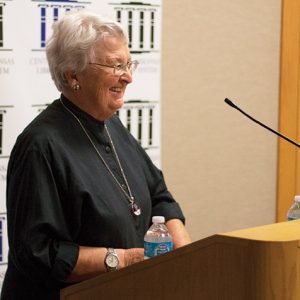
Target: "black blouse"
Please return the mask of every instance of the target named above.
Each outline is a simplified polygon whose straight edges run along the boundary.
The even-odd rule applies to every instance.
[[[8,267],[2,291],[2,299],[59,299],[59,290],[67,285],[63,282],[73,270],[78,257],[79,245],[122,248],[143,247],[143,238],[149,226],[153,215],[163,215],[168,220],[174,218],[185,220],[180,208],[167,189],[161,171],[156,168],[146,153],[122,124],[116,115],[105,122],[111,137],[133,195],[142,212],[140,216],[133,215],[127,198],[105,166],[78,122],[62,105],[58,99],[45,109],[19,136],[11,154],[7,173],[7,210],[9,249],[9,258]],[[125,184],[104,126],[104,122],[100,122],[88,115],[62,96],[63,103],[79,118],[93,142],[121,185]]]

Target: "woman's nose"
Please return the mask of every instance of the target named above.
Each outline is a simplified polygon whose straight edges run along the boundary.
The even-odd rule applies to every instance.
[[[132,73],[127,67],[126,72],[124,69],[124,73],[120,76],[121,80],[123,80],[127,82],[127,83],[131,83],[133,81],[132,78]]]

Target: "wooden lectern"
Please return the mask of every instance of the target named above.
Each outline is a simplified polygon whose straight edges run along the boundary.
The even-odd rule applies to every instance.
[[[160,300],[228,300],[293,300],[300,299],[300,251],[299,247],[300,235],[300,220],[269,225],[212,236],[173,251],[114,272],[107,273],[61,290],[61,300],[94,300],[98,299],[143,300],[153,299]]]

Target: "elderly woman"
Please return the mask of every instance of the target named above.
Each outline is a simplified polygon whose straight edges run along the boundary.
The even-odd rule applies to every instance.
[[[131,58],[126,36],[118,23],[106,20],[87,12],[70,13],[54,24],[52,37],[48,40],[46,51],[51,74],[56,86],[61,93],[61,97],[50,105],[28,126],[18,138],[10,157],[7,178],[7,210],[9,245],[9,258],[8,267],[2,291],[2,299],[59,299],[59,290],[72,283],[79,282],[107,271],[122,268],[143,260],[143,238],[149,226],[153,215],[165,216],[167,226],[173,238],[174,249],[191,242],[183,224],[184,217],[180,208],[167,189],[162,174],[153,164],[138,143],[123,126],[115,113],[123,104],[124,93],[128,84],[132,82],[132,74],[139,64]]]

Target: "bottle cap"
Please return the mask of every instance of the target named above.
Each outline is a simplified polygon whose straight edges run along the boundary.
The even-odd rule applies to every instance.
[[[295,202],[298,202],[299,204],[300,200],[300,195],[296,195],[295,198]]]
[[[152,219],[152,223],[164,223],[165,221],[165,217],[163,216],[153,216]]]

